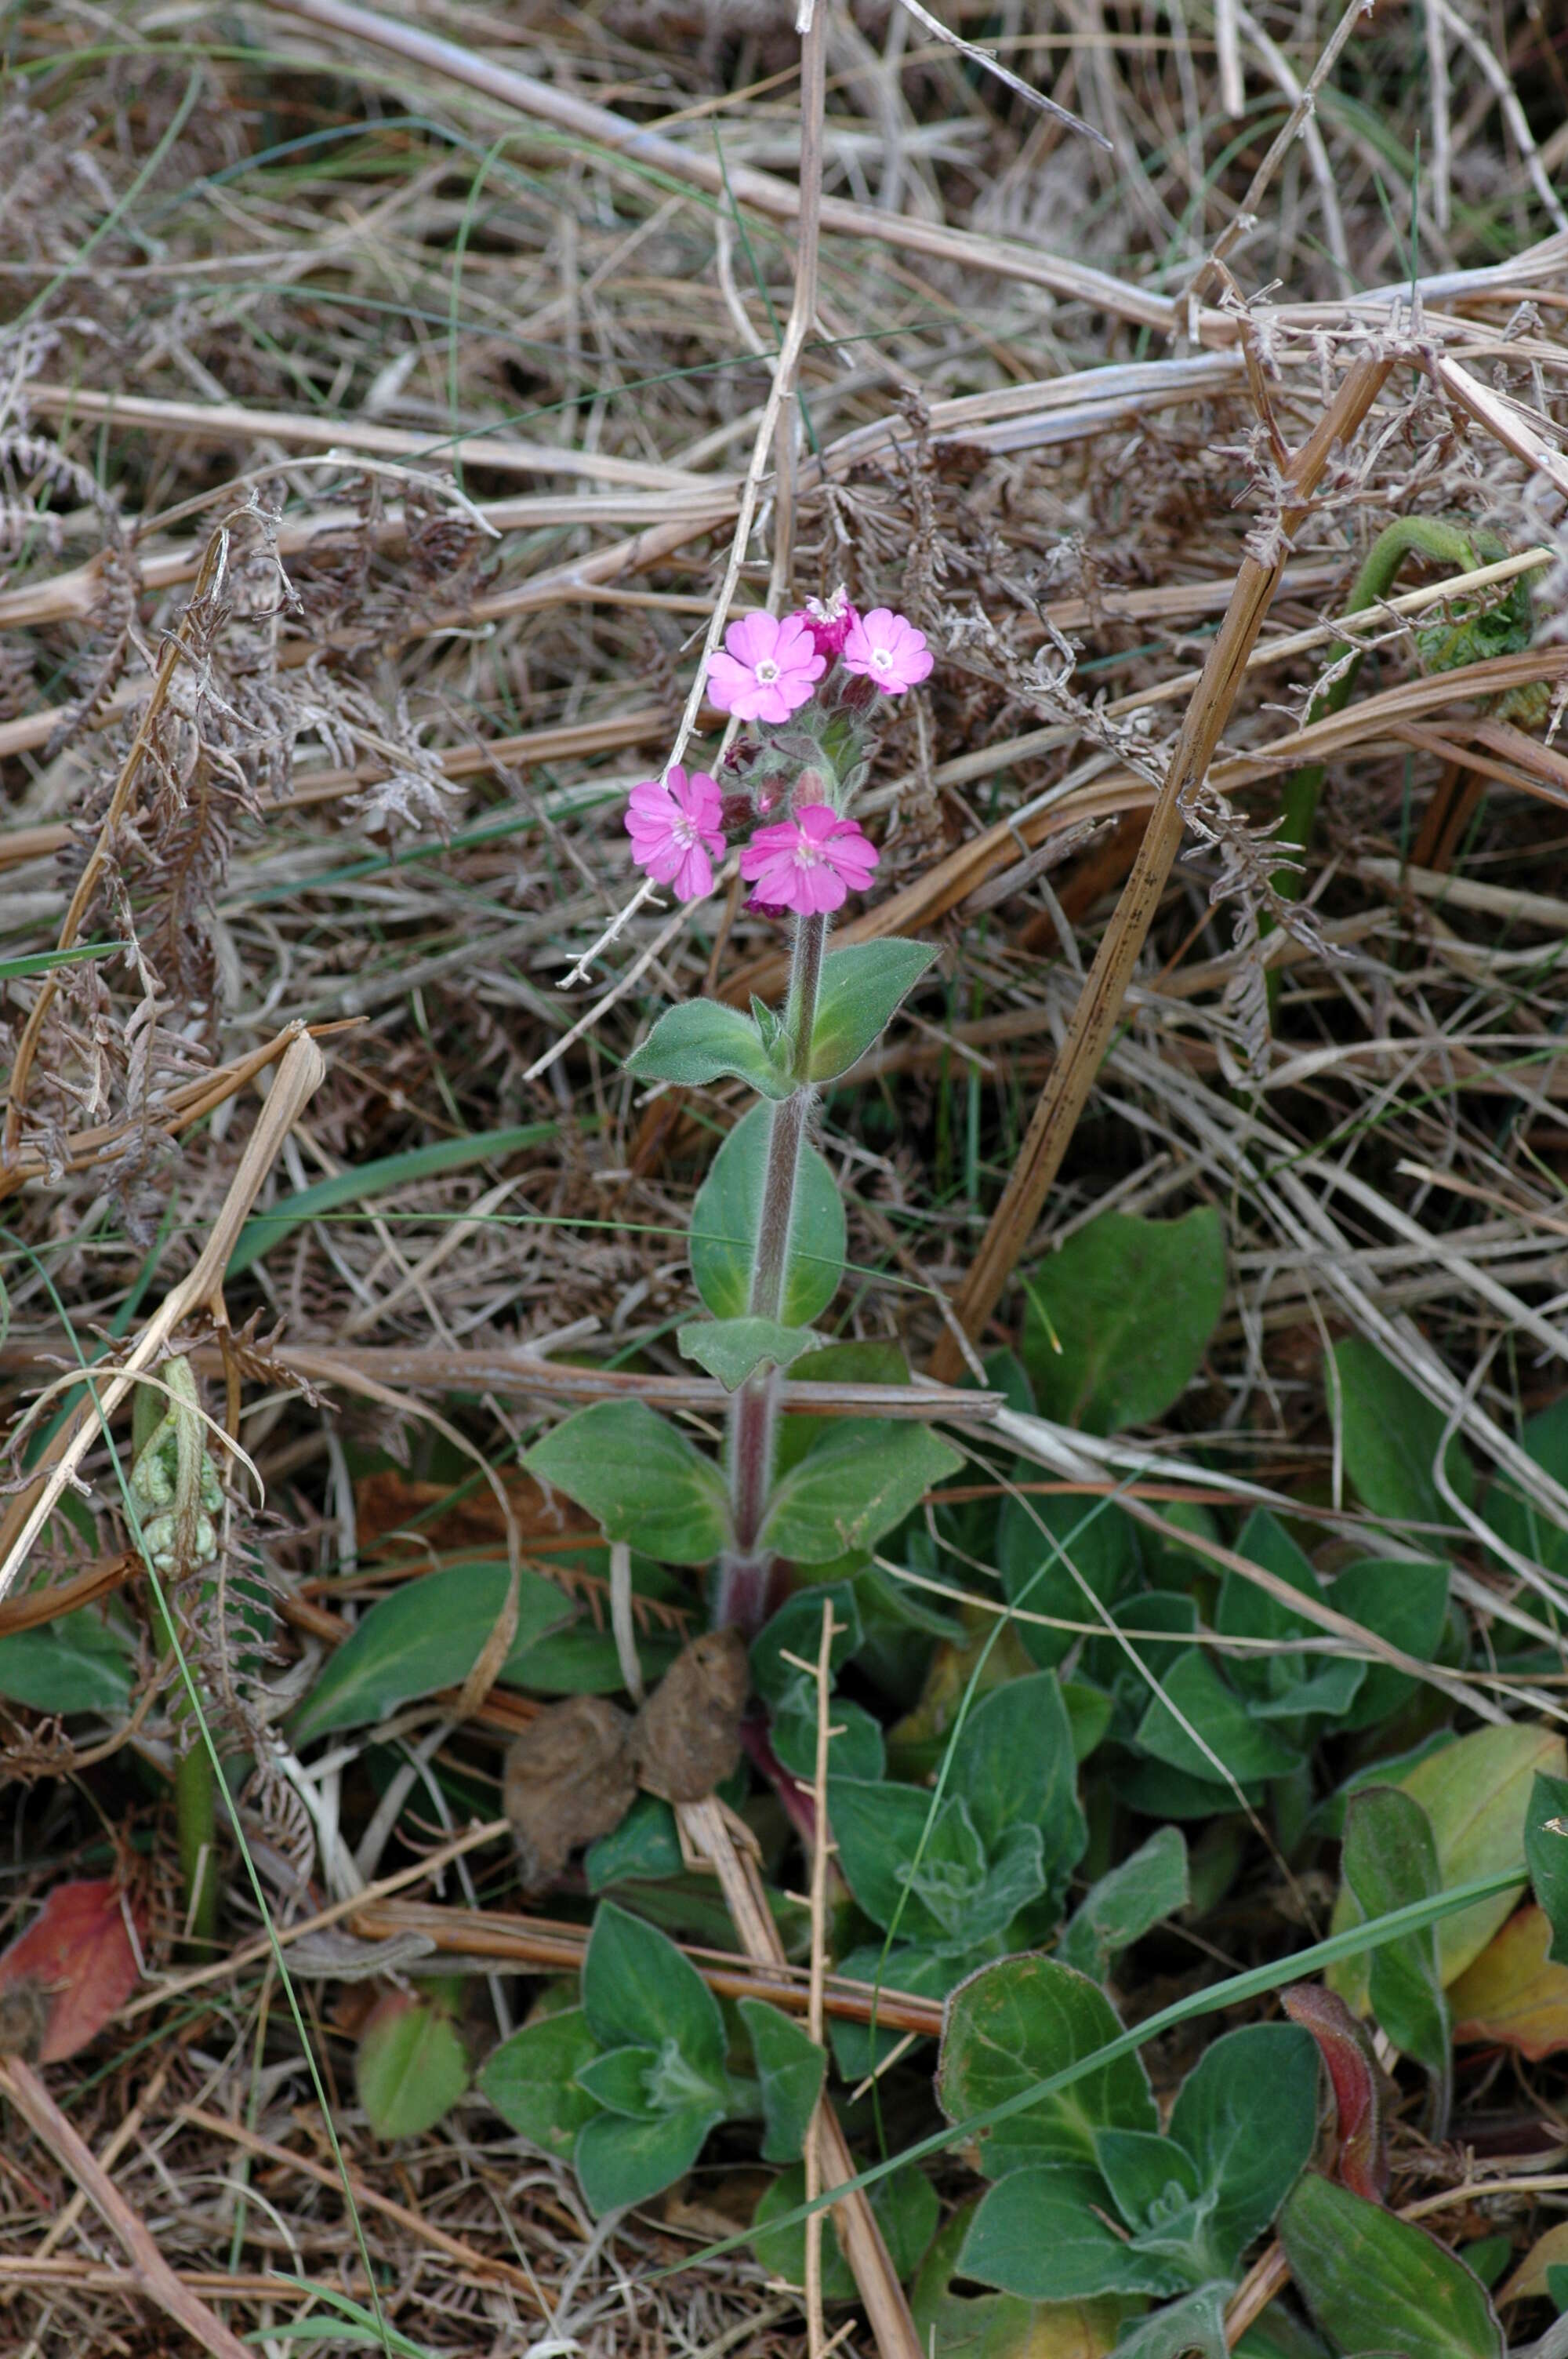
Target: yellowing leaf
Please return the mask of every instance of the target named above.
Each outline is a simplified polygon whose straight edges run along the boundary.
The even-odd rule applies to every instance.
[[[1497,2040],[1534,2060],[1568,2047],[1568,1967],[1549,1962],[1552,1925],[1544,1911],[1532,1904],[1516,1913],[1452,1987],[1450,1995],[1457,2041]]]
[[[1568,2222],[1563,2222],[1545,2232],[1533,2245],[1522,2263],[1494,2297],[1499,2305],[1525,2299],[1545,2299],[1548,2295],[1547,2271],[1555,2267],[1568,2267]]]
[[[1486,1728],[1462,1737],[1420,1761],[1394,1782],[1423,1806],[1432,1822],[1442,1885],[1447,1888],[1518,1864],[1520,1887],[1444,1919],[1437,1927],[1439,1974],[1444,1987],[1457,1979],[1486,1947],[1522,1895],[1527,1881],[1524,1842],[1527,1808],[1536,1773],[1562,1776],[1568,1762],[1563,1739],[1544,1727],[1513,1725]],[[1367,2012],[1368,1966],[1364,1955],[1330,1969],[1326,1980],[1358,2014]],[[1332,1919],[1332,1931],[1345,1931],[1359,1920],[1354,1899],[1343,1886]]]

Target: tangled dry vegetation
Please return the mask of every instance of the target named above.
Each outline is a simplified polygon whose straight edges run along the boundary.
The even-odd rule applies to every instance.
[[[109,1387],[104,1425],[68,1373],[94,1359],[157,1372],[175,1342],[237,1438],[213,1517],[232,1582],[187,1609],[202,1707],[265,1762],[282,1716],[367,1601],[421,1568],[520,1545],[560,1566],[558,1523],[505,1469],[582,1384],[575,1361],[634,1369],[711,1403],[676,1357],[686,1220],[725,1089],[650,1099],[622,1075],[650,1011],[708,980],[728,997],[777,983],[778,935],[730,896],[688,909],[647,903],[611,932],[631,893],[620,805],[669,757],[743,506],[738,603],[849,591],[903,607],[939,652],[888,728],[870,808],[878,886],[850,932],[920,934],[943,949],[906,1019],[826,1111],[825,1148],[844,1173],[854,1283],[843,1332],[897,1338],[917,1365],[949,1348],[942,1305],[961,1294],[1044,1088],[1080,1025],[1085,975],[1108,927],[1139,953],[1044,1212],[1003,1237],[1007,1269],[1107,1207],[1223,1212],[1230,1268],[1204,1375],[1151,1445],[1297,1500],[1346,1505],[1322,1360],[1354,1332],[1404,1366],[1487,1466],[1513,1465],[1519,1418],[1562,1390],[1567,757],[1568,56],[1550,10],[1433,2],[1353,11],[1314,109],[1295,108],[1335,13],[1281,1],[944,10],[1111,141],[1094,146],[934,39],[915,15],[816,0],[830,11],[815,322],[798,372],[793,480],[748,467],[795,286],[799,41],[773,0],[602,0],[581,11],[434,1],[398,21],[453,45],[434,62],[368,36],[332,6],[36,4],[9,16],[0,144],[1,1363],[17,1440],[3,1522],[12,1571],[0,1630],[116,1592],[142,1617],[125,1719],[3,1706],[7,1860],[0,1901],[13,1924],[62,1875],[135,1868],[146,1978],[98,2047],[50,2076],[84,2153],[14,2136],[0,2176],[0,2343],[27,2358],[168,2348],[158,2309],[181,2287],[237,2332],[329,2318],[278,2272],[366,2299],[368,2267],[402,2348],[468,2354],[794,2350],[799,2314],[745,2253],[691,2257],[745,2223],[756,2177],[711,2171],[662,2206],[612,2223],[585,2214],[571,2172],[524,2156],[483,2105],[386,2147],[357,2118],[345,2076],[366,1980],[428,1954],[430,1914],[514,1905],[509,1847],[492,1839],[455,1860],[453,1793],[497,1818],[501,1742],[531,1706],[495,1691],[418,1755],[388,1812],[354,1740],[240,1799],[256,1874],[231,1875],[217,1964],[190,1965],[166,1768],[185,1703],[127,1551]],[[1417,636],[1445,613],[1440,568],[1368,612],[1373,657],[1354,694],[1308,726],[1361,559],[1393,517],[1454,516],[1510,553],[1487,596],[1528,578],[1534,643],[1433,669]],[[1222,734],[1143,941],[1119,899],[1203,664],[1249,562],[1283,561],[1260,636],[1210,716]],[[1172,1943],[1127,2010],[1301,1938],[1301,1890],[1261,1851],[1223,1920]],[[1561,1717],[1559,1669],[1491,1682],[1487,1636],[1502,1626],[1550,1636],[1555,1610],[1461,1543],[1456,1594],[1491,1714]],[[1562,2081],[1551,2066],[1500,2062],[1488,2106],[1502,2150],[1562,2157]],[[1303,897],[1277,891],[1268,837],[1283,779],[1328,766]],[[1354,379],[1368,389],[1303,514],[1281,523],[1291,459]],[[514,1951],[456,1959],[475,1969],[468,2012],[504,2029]],[[1408,2148],[1412,2193],[1465,2185],[1473,2156]],[[364,1887],[445,1847],[420,1907]],[[356,2221],[304,2061],[305,2033],[328,2078]],[[256,1916],[296,1930],[292,2020]],[[1542,2199],[1475,2206],[1523,2249]],[[263,1567],[278,1618],[260,1646],[236,1640]],[[696,1594],[648,1600],[649,1628],[679,1633]],[[719,1951],[737,1947],[716,1899],[686,1930]]]

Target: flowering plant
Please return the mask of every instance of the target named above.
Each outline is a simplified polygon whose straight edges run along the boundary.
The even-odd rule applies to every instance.
[[[629,1062],[638,1078],[690,1087],[739,1077],[759,1096],[722,1145],[694,1208],[689,1246],[691,1275],[708,1315],[678,1330],[678,1347],[730,1394],[726,1466],[712,1462],[679,1429],[636,1400],[596,1404],[568,1419],[529,1454],[534,1472],[595,1515],[606,1535],[671,1564],[715,1566],[713,1620],[753,1636],[780,1600],[788,1564],[819,1568],[873,1546],[959,1458],[918,1420],[828,1419],[804,1451],[779,1455],[779,1411],[787,1372],[828,1340],[815,1330],[843,1277],[846,1228],[838,1183],[808,1136],[817,1090],[860,1060],[935,954],[921,943],[891,938],[827,950],[830,915],[870,884],[879,855],[849,810],[869,772],[877,711],[928,676],[934,663],[922,632],[888,608],[858,614],[841,592],[781,618],[757,612],[732,621],[707,671],[710,701],[750,727],[721,762],[723,778],[678,767],[633,788],[625,821],[636,864],[687,900],[708,894],[728,840],[746,835],[739,857],[752,911],[793,920],[792,973],[783,1010],[698,999],[667,1009]]]

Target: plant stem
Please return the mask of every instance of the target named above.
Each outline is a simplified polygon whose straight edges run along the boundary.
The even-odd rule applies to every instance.
[[[785,1020],[793,1038],[795,1088],[788,1098],[773,1103],[749,1304],[751,1315],[777,1321],[783,1316],[789,1244],[799,1163],[813,1093],[807,1076],[827,924],[827,916],[816,913],[796,919]],[[751,1636],[766,1619],[773,1559],[756,1547],[771,1490],[782,1376],[772,1365],[745,1381],[732,1399],[730,1419],[730,1503],[735,1546],[721,1560],[715,1618],[717,1625],[733,1624]]]
[[[216,1799],[213,1767],[200,1730],[178,1764],[175,1777],[178,1840],[191,1949],[204,1957],[210,1955],[216,1931],[217,1909]]]

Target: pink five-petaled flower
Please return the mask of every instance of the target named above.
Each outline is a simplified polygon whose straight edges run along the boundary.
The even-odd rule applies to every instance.
[[[732,622],[725,632],[725,649],[709,658],[707,682],[708,697],[717,708],[742,720],[781,724],[811,698],[814,684],[827,669],[827,659],[816,649],[801,616],[791,614],[781,620],[759,610]]]
[[[769,914],[787,908],[804,915],[829,911],[840,907],[850,890],[865,890],[879,853],[854,821],[841,819],[829,806],[810,803],[797,810],[793,819],[760,829],[741,855],[741,876],[756,886],[752,906]]]
[[[725,842],[721,822],[722,798],[714,777],[699,771],[689,776],[681,766],[674,766],[664,782],[645,780],[633,788],[623,823],[633,839],[633,859],[657,883],[674,885],[678,897],[686,902],[707,896],[713,888],[713,859],[722,856]]]
[[[847,671],[870,679],[881,692],[892,695],[901,694],[925,679],[935,664],[924,634],[909,623],[907,618],[886,608],[877,608],[856,619],[850,627],[844,645],[842,659]]]

